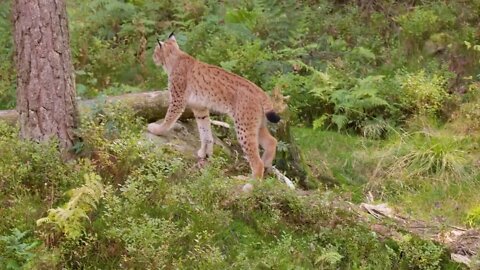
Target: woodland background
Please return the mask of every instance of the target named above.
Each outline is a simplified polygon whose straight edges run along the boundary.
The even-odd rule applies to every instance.
[[[17,128],[0,123],[0,269],[155,269],[166,268],[227,269],[460,269],[464,267],[449,260],[448,247],[408,232],[385,236],[371,230],[369,221],[360,220],[345,202],[387,202],[399,212],[440,226],[480,227],[480,153],[480,0],[438,1],[430,0],[386,1],[295,1],[253,0],[249,1],[67,0],[70,30],[78,99],[103,99],[107,96],[166,88],[167,76],[161,69],[154,67],[151,57],[156,38],[164,39],[174,29],[181,48],[202,61],[217,65],[249,79],[267,91],[277,90],[289,98],[286,114],[293,127],[292,136],[298,144],[308,168],[308,189],[301,192],[288,190],[272,178],[259,183],[252,194],[239,194],[234,191],[241,181],[231,176],[249,172],[237,170],[239,162],[216,148],[217,156],[203,171],[193,168],[194,161],[169,148],[155,146],[144,139],[145,120],[137,117],[125,106],[98,106],[88,115],[83,115],[79,136],[83,139],[74,146],[78,158],[66,164],[59,157],[56,142],[40,145],[19,140]],[[0,109],[15,109],[15,75],[10,13],[11,1],[0,1]],[[479,267],[477,251],[471,251],[472,268]],[[279,142],[278,152],[286,151],[287,144]],[[218,134],[234,140],[233,134]]]

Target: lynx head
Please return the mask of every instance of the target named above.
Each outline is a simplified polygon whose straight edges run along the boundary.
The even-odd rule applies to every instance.
[[[170,63],[168,63],[170,59],[175,58],[181,50],[180,50],[173,32],[172,32],[169,36],[167,40],[163,42],[158,39],[157,40],[158,44],[156,46],[154,50],[153,59],[154,63],[158,66],[164,66],[164,67],[169,64]]]

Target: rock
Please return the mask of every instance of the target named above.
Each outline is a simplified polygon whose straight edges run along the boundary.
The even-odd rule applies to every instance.
[[[191,119],[183,121],[177,121],[172,129],[163,136],[158,136],[148,132],[149,131],[145,131],[145,136],[146,140],[152,142],[156,145],[167,145],[180,152],[184,154],[186,158],[197,159],[197,152],[200,147],[199,135],[195,120]],[[229,155],[231,153],[229,147],[214,134],[213,133],[216,147],[221,147],[223,151]],[[163,119],[154,122],[158,124],[162,123]]]

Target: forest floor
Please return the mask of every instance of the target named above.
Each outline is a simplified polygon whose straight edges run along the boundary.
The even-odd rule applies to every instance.
[[[18,140],[16,128],[0,125],[0,159],[1,209],[0,266],[15,265],[30,269],[127,269],[167,267],[186,269],[289,269],[295,266],[312,269],[464,269],[460,264],[451,261],[452,252],[464,260],[475,259],[477,231],[457,229],[468,223],[455,222],[455,216],[448,216],[448,227],[435,220],[436,216],[416,215],[423,209],[407,212],[407,203],[389,193],[395,186],[369,183],[370,175],[376,169],[375,162],[366,158],[364,154],[383,147],[384,142],[330,132],[299,128],[293,130],[294,137],[303,150],[307,164],[311,167],[313,177],[332,180],[328,185],[308,190],[297,188],[294,192],[273,177],[253,182],[254,188],[250,193],[240,192],[246,180],[235,176],[249,174],[248,166],[228,134],[222,138],[223,147],[215,147],[215,157],[200,170],[194,156],[198,142],[194,123],[180,124],[166,137],[145,136],[145,123],[119,107],[104,109],[93,117],[85,119],[81,133],[84,140],[77,162],[66,163],[59,159],[55,144],[49,147]],[[384,186],[384,192],[379,192],[374,188]],[[460,197],[452,197],[451,201],[462,201]],[[467,212],[467,203],[460,210]],[[388,202],[391,208],[379,204]]]

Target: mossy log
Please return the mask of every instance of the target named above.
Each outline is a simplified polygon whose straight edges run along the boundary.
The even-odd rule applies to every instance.
[[[78,106],[80,114],[84,114],[89,112],[97,106],[101,106],[105,104],[116,103],[120,102],[126,106],[133,108],[137,115],[143,117],[149,122],[157,120],[164,117],[168,108],[168,102],[169,96],[168,91],[152,91],[150,92],[134,93],[108,97],[106,99],[78,100]],[[4,121],[12,125],[16,124],[18,120],[18,115],[16,110],[5,110],[0,112],[0,120]],[[193,114],[190,110],[186,110],[182,116],[183,119],[193,118]]]
[[[10,125],[14,125],[17,123],[18,119],[18,114],[16,110],[4,110],[0,111],[0,121],[3,121]]]
[[[108,97],[102,101],[101,99],[79,101],[79,106],[80,114],[88,112],[96,106],[101,105],[99,102],[104,102],[108,104],[116,103],[120,103],[127,107],[132,108],[138,116],[145,118],[148,122],[152,122],[164,117],[168,109],[169,95],[168,91],[152,91],[150,92],[134,93]],[[193,117],[191,110],[187,109],[182,115],[181,119],[187,119]]]

